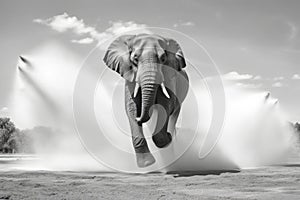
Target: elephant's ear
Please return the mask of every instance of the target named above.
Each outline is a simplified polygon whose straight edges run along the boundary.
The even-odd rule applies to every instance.
[[[110,45],[107,50],[103,59],[103,60],[108,67],[113,70],[120,74],[121,76],[127,80],[132,82],[135,78],[135,72],[132,66],[132,64],[130,60],[131,47],[131,43],[132,39],[136,36],[132,35],[123,35],[114,40]]]
[[[180,72],[182,68],[186,67],[186,64],[184,56],[182,50],[179,45],[175,40],[171,39],[167,39],[167,50],[166,48],[167,53],[172,55],[173,56],[168,56],[168,59],[174,60],[175,58],[176,62],[175,62],[178,67],[178,69]]]

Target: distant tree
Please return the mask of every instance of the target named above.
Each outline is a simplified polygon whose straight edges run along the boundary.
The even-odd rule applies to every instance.
[[[294,129],[296,134],[297,134],[297,135],[300,143],[300,125],[297,121],[294,125]]]
[[[43,150],[50,150],[55,147],[53,146],[54,142],[52,141],[59,141],[61,133],[59,130],[54,130],[49,127],[38,126],[31,129],[19,130],[9,118],[0,118],[0,153],[34,153],[36,149],[40,151]]]
[[[296,131],[300,133],[300,123],[296,122],[294,126]]]
[[[20,130],[16,128],[13,122],[11,122],[9,118],[0,118],[0,153],[33,153],[33,145],[32,138],[24,131],[20,131]]]
[[[16,129],[14,123],[10,121],[10,118],[0,118],[0,129],[6,129],[8,132],[12,132]]]
[[[12,153],[15,151],[12,149],[11,148],[9,145],[9,143],[8,145],[7,143],[3,145],[2,149],[2,153]]]
[[[0,151],[4,152],[3,151],[7,152],[10,147],[7,143],[9,140],[11,136],[16,130],[14,123],[10,121],[10,118],[0,118]]]
[[[6,142],[7,133],[5,129],[0,129],[0,150],[1,148]]]
[[[18,152],[19,147],[18,142],[16,138],[10,138],[6,144],[5,143],[5,147],[6,145],[9,152],[7,153],[14,153]]]

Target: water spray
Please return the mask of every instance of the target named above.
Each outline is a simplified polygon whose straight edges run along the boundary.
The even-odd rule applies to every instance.
[[[265,101],[267,101],[270,97],[271,95],[269,91],[265,96]]]
[[[18,69],[21,70],[26,67],[32,67],[32,63],[27,59],[29,58],[25,58],[25,57],[20,55],[18,61]]]
[[[20,60],[25,63],[28,64],[29,64],[29,61],[25,58],[23,56],[19,56]]]
[[[274,100],[269,92],[254,92],[226,85],[226,93],[228,105],[225,125],[222,136],[216,146],[208,156],[200,160],[198,158],[200,146],[205,139],[205,133],[210,128],[212,112],[212,102],[205,83],[199,79],[191,77],[192,83],[188,98],[183,105],[182,116],[188,116],[188,118],[182,118],[176,129],[176,137],[169,149],[165,149],[157,159],[162,165],[172,163],[164,168],[165,171],[195,171],[232,169],[237,167],[247,167],[256,166],[269,161],[275,160],[285,152],[289,145],[288,137],[289,133],[279,122],[284,121],[277,118],[282,116],[278,108],[273,106],[278,104],[278,100]],[[13,90],[14,99],[12,109],[12,118],[19,124],[24,124],[23,128],[31,128],[35,125],[45,125],[60,129],[64,131],[51,149],[43,149],[43,144],[48,142],[49,138],[45,138],[38,142],[45,155],[44,162],[40,162],[41,168],[46,167],[53,169],[82,170],[87,169],[102,170],[103,166],[91,158],[89,154],[83,149],[82,145],[78,140],[72,118],[72,93],[78,69],[74,69],[80,62],[78,57],[70,56],[70,50],[63,51],[61,46],[55,46],[51,44],[30,54],[30,59],[21,55],[18,60],[18,67],[21,83],[26,85],[26,90]],[[88,147],[96,153],[100,152],[107,160],[128,171],[137,172],[133,156],[123,157],[113,152],[108,146],[99,135],[98,126],[90,126],[92,119],[86,116],[86,111],[90,106],[97,120],[95,124],[103,118],[102,129],[107,130],[107,135],[112,143],[125,150],[132,151],[129,136],[116,131],[116,126],[110,126],[113,122],[111,105],[114,99],[122,98],[123,94],[122,87],[117,90],[112,89],[115,85],[109,82],[115,83],[115,77],[109,76],[103,76],[104,86],[95,91],[95,105],[90,103],[90,99],[86,97],[89,92],[94,96],[94,90],[90,87],[82,87],[82,92],[78,94],[78,107],[83,111],[83,115],[78,115],[79,120],[88,131],[83,132]],[[95,52],[85,66],[91,66],[91,70],[84,71],[83,83],[87,84],[98,79],[99,59],[100,52]],[[116,113],[118,121],[124,130],[129,130],[125,112],[121,105]],[[199,112],[200,125],[190,128]],[[207,137],[207,143],[216,138],[216,131]],[[28,66],[38,66],[30,72]],[[94,133],[95,137],[87,137]],[[263,130],[266,124],[270,126]],[[196,113],[186,112],[190,110]],[[34,65],[30,64],[33,59]],[[197,102],[199,106],[195,109]],[[215,81],[212,77],[211,82]]]

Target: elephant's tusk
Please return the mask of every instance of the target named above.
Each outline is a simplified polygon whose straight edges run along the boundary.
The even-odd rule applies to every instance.
[[[134,99],[136,97],[140,86],[139,85],[137,82],[135,87],[134,94]]]
[[[161,83],[161,87],[163,92],[167,98],[170,98],[170,95],[168,93],[166,88],[165,87],[164,83]]]
[[[139,125],[143,123],[141,123],[142,118],[140,117],[136,117],[136,120]]]

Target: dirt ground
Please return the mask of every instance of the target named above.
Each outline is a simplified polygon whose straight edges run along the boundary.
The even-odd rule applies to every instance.
[[[205,174],[190,173],[176,174],[167,174],[157,173],[140,175],[138,174],[106,173],[94,172],[62,172],[40,171],[31,172],[29,171],[2,171],[0,177],[0,199],[300,199],[300,165],[293,165],[265,167],[264,168],[243,170],[235,173],[230,172]]]

